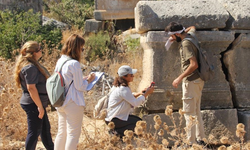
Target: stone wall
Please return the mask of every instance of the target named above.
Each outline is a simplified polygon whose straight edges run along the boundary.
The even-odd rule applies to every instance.
[[[196,35],[201,43],[201,46],[212,54],[212,61],[215,67],[215,75],[213,79],[205,83],[202,96],[201,109],[204,110],[203,117],[205,123],[206,135],[219,133],[222,135],[225,127],[228,131],[226,135],[230,136],[233,140],[238,140],[235,136],[236,125],[240,122],[246,124],[250,123],[250,96],[249,92],[250,88],[249,84],[250,68],[247,64],[250,53],[250,47],[249,45],[250,39],[249,35],[250,31],[250,8],[250,4],[242,0],[178,0],[144,1],[137,2],[135,10],[135,27],[137,32],[141,33],[141,44],[144,50],[143,63],[143,71],[142,78],[139,89],[146,87],[153,81],[156,82],[157,89],[150,95],[145,105],[150,113],[163,112],[167,105],[173,105],[175,111],[182,107],[182,92],[181,85],[176,89],[172,87],[172,82],[180,73],[180,58],[178,50],[178,43],[174,43],[171,47],[169,51],[166,51],[164,46],[169,36],[163,31],[169,22],[175,21],[181,23],[186,27],[193,25],[197,28]],[[144,119],[153,121],[150,116],[144,116]],[[210,122],[221,123],[214,126],[210,126]],[[246,140],[250,140],[250,133],[245,136]],[[230,120],[227,124],[224,120]],[[246,130],[249,129],[249,125],[246,126]],[[217,115],[221,117],[212,117]]]
[[[176,111],[177,110],[182,107],[182,100],[181,102],[182,93],[181,84],[177,89],[173,89],[172,82],[180,73],[180,59],[178,50],[178,44],[174,43],[168,52],[166,52],[164,45],[168,37],[164,31],[149,31],[141,36],[141,43],[143,47],[144,51],[143,66],[143,73],[142,80],[140,84],[139,89],[147,86],[152,81],[156,82],[157,88],[154,94],[150,95],[147,102],[147,106],[150,111],[165,110],[166,105],[173,104]],[[226,79],[223,70],[222,71],[221,57],[220,53],[226,50],[227,48],[234,39],[234,32],[226,31],[198,31],[197,36],[201,42],[201,46],[204,47],[213,54],[213,61],[215,68],[215,73],[214,78],[206,83],[203,90],[202,101],[202,109],[229,108],[233,108],[232,98],[229,83]]]
[[[42,15],[42,0],[0,0],[0,10],[8,9],[12,9],[16,7],[19,8],[20,8],[27,11],[27,10],[32,9],[36,14],[36,12],[40,12]]]
[[[185,1],[181,0],[163,0],[161,1],[141,1],[137,3],[135,10],[135,25],[138,32],[141,33],[149,31],[162,30],[165,28],[167,22],[177,21],[187,26],[194,25],[199,29],[207,30],[215,28],[224,29],[250,30],[250,25],[249,12],[250,14],[249,4],[247,1],[241,0],[196,0],[198,1],[190,0]]]
[[[131,28],[134,28],[135,24],[134,23],[134,9],[136,5],[140,0],[95,0],[95,2],[94,19],[88,20],[86,21],[85,26],[85,33],[87,34],[92,33],[96,33],[101,30],[104,30],[106,21],[113,21],[116,29],[119,30],[123,30],[121,31],[127,30]]]
[[[233,120],[238,120],[237,111],[236,109],[224,109],[220,110],[205,110],[201,111],[203,120],[204,122],[205,130],[205,134],[208,137],[214,136],[214,139],[209,139],[209,143],[212,144],[223,144],[218,140],[225,136],[229,138],[231,142],[236,141],[238,140],[235,134],[235,129],[237,124],[238,123]],[[162,123],[166,123],[169,127],[169,132],[165,131],[164,137],[165,139],[172,138],[174,137],[170,135],[174,128],[174,123],[177,127],[177,137],[184,133],[185,134],[184,130],[182,130],[186,125],[184,117],[180,115],[176,112],[177,113],[173,113],[173,119],[163,113],[159,113],[157,114],[161,117]],[[153,119],[155,115],[156,114],[148,114],[150,115],[146,115],[142,118],[147,122],[147,128],[149,132],[156,133],[156,131],[153,127],[155,123]],[[170,144],[172,147],[175,141],[169,140]],[[158,142],[162,142],[160,137]],[[250,129],[247,125],[248,128],[245,129]],[[249,114],[248,117],[249,119]]]
[[[95,0],[95,7],[94,16],[96,20],[107,20],[132,19],[134,18],[134,8],[139,0]]]

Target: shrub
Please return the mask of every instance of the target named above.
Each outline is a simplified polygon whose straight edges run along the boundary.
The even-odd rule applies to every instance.
[[[128,51],[133,51],[131,52],[138,50],[136,49],[140,48],[140,38],[134,38],[134,39],[130,37],[129,37],[125,40],[125,44],[127,47]]]
[[[51,53],[51,49],[55,48],[55,47],[59,49],[61,49],[62,45],[60,42],[61,41],[63,36],[62,33],[61,29],[57,28],[56,25],[52,24],[48,25],[45,25],[41,27],[38,31],[38,32],[41,36],[43,41],[45,41],[46,44],[48,49],[49,49],[50,54]]]
[[[87,54],[89,60],[92,61],[96,59],[97,58],[103,58],[101,57],[106,56],[109,50],[110,40],[109,34],[107,32],[103,32],[101,31],[96,34],[90,35],[88,39],[86,40]]]
[[[85,22],[85,20],[89,18],[93,18],[94,5],[94,1],[92,0],[62,0],[62,2],[57,4],[58,3],[52,3],[48,1],[44,1],[45,9],[44,8],[45,13],[47,13],[48,17],[51,17],[65,23],[69,24],[78,28],[79,29],[83,29]]]
[[[1,26],[0,33],[0,39],[1,43],[0,48],[0,55],[4,57],[5,58],[11,58],[11,54],[13,50],[18,48],[28,40],[32,40],[30,39],[36,40],[41,39],[41,37],[35,35],[36,31],[38,30],[41,25],[40,24],[40,18],[39,20],[40,15],[39,13],[35,14],[34,15],[32,9],[27,12],[20,12],[14,11],[12,12],[8,10],[6,11],[1,11],[0,18],[1,16],[0,25]]]
[[[0,27],[1,25],[0,34],[0,39],[1,43],[0,48],[0,56],[9,59],[13,56],[12,55],[13,50],[18,49],[27,41],[32,40],[39,42],[46,40],[46,43],[51,43],[49,48],[56,46],[52,44],[60,43],[61,39],[62,39],[62,35],[61,31],[54,26],[50,26],[48,25],[43,27],[41,23],[41,14],[39,13],[33,13],[32,9],[26,12],[21,10],[14,10],[12,11],[8,10],[4,11],[0,11]]]

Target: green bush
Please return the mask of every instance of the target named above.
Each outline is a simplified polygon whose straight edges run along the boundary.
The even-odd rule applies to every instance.
[[[61,30],[56,28],[55,26],[42,26],[41,23],[41,17],[40,13],[33,13],[33,9],[26,12],[25,11],[17,10],[9,11],[11,10],[6,10],[4,11],[0,11],[0,42],[1,40],[0,49],[0,56],[9,59],[12,57],[12,52],[15,50],[20,48],[26,41],[33,40],[41,43],[44,40],[46,40],[46,43],[49,44],[49,48],[51,48],[56,45],[52,45],[61,42],[62,36]]]
[[[51,24],[49,25],[45,25],[41,27],[38,31],[38,32],[41,36],[43,41],[44,41],[46,42],[42,44],[46,44],[46,45],[49,49],[50,50],[56,47],[56,48],[60,49],[62,48],[62,44],[60,43],[62,39],[63,36],[62,33],[61,29],[57,28],[55,24]]]
[[[102,57],[107,55],[109,51],[110,42],[110,38],[108,33],[107,32],[103,32],[101,31],[96,34],[90,35],[88,39],[86,40],[87,54],[89,60],[92,61],[96,59],[97,58],[102,58]]]
[[[125,41],[126,47],[127,45],[127,50],[131,52],[133,52],[137,50],[139,47],[140,49],[140,38],[134,38],[134,39],[130,37],[128,37]]]
[[[31,10],[27,12],[22,12],[18,13],[17,11],[10,12],[12,11],[6,10],[8,11],[0,11],[0,24],[1,28],[0,31],[0,42],[1,40],[0,49],[0,55],[6,58],[11,58],[11,53],[14,49],[18,49],[24,42],[30,39],[34,38],[34,33],[36,33],[36,30],[39,29],[40,25],[40,18],[39,20],[40,14],[33,14],[32,10]],[[42,38],[38,36],[33,40],[41,39]]]
[[[89,18],[93,18],[94,4],[94,0],[62,0],[62,2],[57,4],[58,3],[52,3],[48,1],[44,1],[44,5],[47,7],[44,7],[44,11],[49,15],[47,16],[58,20],[67,24],[69,24],[78,28],[78,29],[82,29],[84,28],[85,20]]]

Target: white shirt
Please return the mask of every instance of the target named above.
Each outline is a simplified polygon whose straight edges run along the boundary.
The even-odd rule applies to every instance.
[[[68,61],[63,65],[61,72],[62,75],[64,79],[66,92],[67,92],[66,98],[63,105],[62,106],[66,105],[70,100],[73,100],[77,105],[81,106],[85,106],[85,103],[83,95],[83,91],[87,91],[86,90],[88,83],[86,79],[84,81],[80,63],[76,60],[73,59]],[[62,62],[71,57],[64,55],[62,55],[60,59],[57,62],[55,69],[55,71],[58,71],[60,66],[61,66]],[[70,84],[72,80],[74,80],[73,81],[69,89],[69,84]]]
[[[131,91],[129,87],[121,86],[119,87],[115,87],[115,88],[112,92],[109,97],[108,106],[108,111],[107,115],[105,119],[106,121],[110,121],[115,117],[125,121],[127,121],[129,114],[133,111],[133,107],[136,107],[140,105],[145,101],[145,97],[143,96],[142,96],[135,98]],[[118,105],[116,104],[119,103]]]

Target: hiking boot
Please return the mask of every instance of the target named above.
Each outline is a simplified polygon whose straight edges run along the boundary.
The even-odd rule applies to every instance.
[[[212,146],[211,145],[207,143],[202,140],[198,140],[200,141],[197,141],[197,144],[201,145],[210,149],[212,149]]]
[[[202,140],[200,140],[198,141],[197,142],[198,145],[206,146],[208,144],[206,143]]]
[[[177,150],[186,150],[192,147],[192,145],[184,143],[183,145],[179,145],[177,146]]]
[[[107,132],[111,135],[117,135],[118,133],[114,130],[110,130]]]

